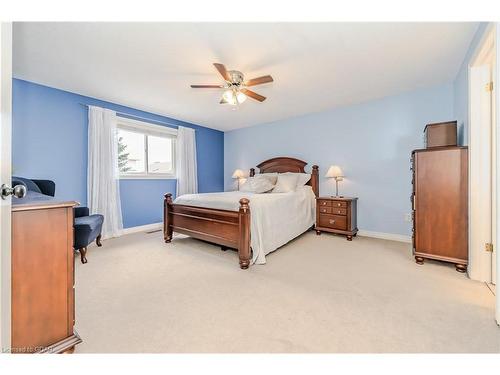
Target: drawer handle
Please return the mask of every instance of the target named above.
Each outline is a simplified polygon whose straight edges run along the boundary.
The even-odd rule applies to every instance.
[[[336,220],[330,219],[329,222],[330,224],[334,224]]]
[[[339,208],[341,205],[341,203],[338,203]]]
[[[321,212],[326,212],[327,210],[326,209],[322,209]]]
[[[322,202],[322,205],[326,205],[328,203],[326,202]]]

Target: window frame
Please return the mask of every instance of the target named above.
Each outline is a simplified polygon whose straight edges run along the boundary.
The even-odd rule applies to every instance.
[[[137,133],[143,135],[144,139],[144,152],[145,172],[136,173],[130,172],[123,173],[119,170],[119,179],[176,179],[176,151],[177,129],[172,128],[165,126],[157,125],[146,122],[124,117],[118,117],[116,126],[117,130],[122,130]],[[148,161],[148,136],[153,136],[171,139],[172,145],[172,173],[150,173],[148,170],[149,166]]]

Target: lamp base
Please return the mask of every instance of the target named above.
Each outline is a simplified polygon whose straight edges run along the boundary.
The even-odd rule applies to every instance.
[[[339,180],[341,180],[341,179],[337,177],[335,178],[336,184],[336,192],[335,197],[338,198],[343,198],[343,196],[339,195],[338,192],[339,192],[338,185]]]

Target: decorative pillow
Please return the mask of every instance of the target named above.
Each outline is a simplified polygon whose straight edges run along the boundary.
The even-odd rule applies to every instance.
[[[278,173],[276,172],[272,173],[264,173],[256,175],[256,176],[260,176],[266,178],[274,185],[276,184],[278,176]]]
[[[307,184],[311,178],[311,174],[305,173],[299,173],[287,172],[283,174],[293,174],[298,176],[297,187],[298,188],[303,186]]]
[[[247,192],[259,193],[263,193],[273,189],[274,185],[270,182],[268,178],[262,177],[262,175],[257,175],[254,177],[249,177],[244,184],[240,187],[240,191]]]
[[[277,182],[272,192],[273,193],[283,193],[292,192],[296,190],[298,179],[298,175],[294,173],[286,174],[288,173],[283,173],[278,175],[278,177]]]

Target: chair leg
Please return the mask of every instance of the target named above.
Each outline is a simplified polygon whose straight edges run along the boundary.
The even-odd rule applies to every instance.
[[[96,239],[96,243],[98,247],[101,247],[102,246],[101,239],[101,234],[99,234]]]
[[[87,247],[83,247],[85,248],[80,248],[79,251],[81,256],[81,260],[82,264],[88,263],[87,262],[86,254],[87,250]]]

